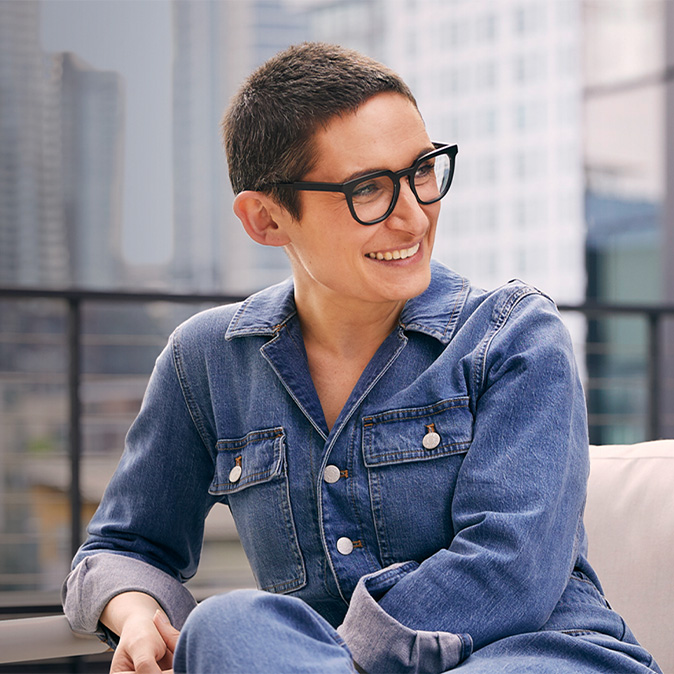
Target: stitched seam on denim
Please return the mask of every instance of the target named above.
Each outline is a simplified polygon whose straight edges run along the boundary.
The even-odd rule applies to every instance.
[[[486,363],[490,347],[493,341],[500,331],[506,324],[515,307],[526,297],[534,295],[542,296],[541,292],[530,286],[521,285],[516,287],[504,300],[501,304],[494,308],[492,315],[492,323],[491,328],[482,341],[480,346],[477,350],[473,382],[476,391],[482,391],[485,382],[486,372]]]
[[[235,493],[253,484],[262,482],[262,479],[257,478],[269,479],[282,474],[282,459],[283,457],[282,448],[277,448],[277,444],[285,435],[283,429],[274,429],[277,431],[268,437],[262,437],[261,441],[273,441],[273,447],[272,451],[273,461],[273,466],[260,470],[255,473],[248,474],[234,485],[230,481],[213,483],[211,488],[222,488],[231,487],[227,490],[227,494]],[[225,441],[218,441],[216,446],[218,453],[218,457],[221,453],[243,451],[248,445],[255,444],[259,444],[259,441],[255,442],[246,442],[245,444],[223,449],[219,447],[220,443]],[[264,434],[265,430],[249,434]]]
[[[599,590],[594,583],[590,580],[579,576],[575,574],[572,574],[571,578],[576,581],[584,583],[589,586],[595,590],[600,594]]]
[[[226,338],[230,333],[233,334],[237,329],[239,323],[248,306],[252,300],[252,296],[242,302],[235,313],[230,323],[226,334]]]
[[[395,410],[391,410],[374,415],[370,415],[363,418],[363,426],[367,428],[384,423],[404,421],[433,416],[452,409],[469,408],[469,396],[461,396],[440,401],[427,406],[410,408],[399,408]]]
[[[244,300],[234,316],[226,333],[226,339],[237,337],[268,335],[275,335],[285,326],[292,317],[296,315],[296,310],[291,311],[282,321],[274,325],[261,325],[256,327],[242,328],[238,327],[243,316],[256,296],[257,294]]]
[[[384,566],[392,561],[392,556],[386,519],[384,516],[381,492],[379,485],[380,475],[374,471],[367,471],[370,494],[370,501],[373,512],[373,518],[376,537]]]
[[[269,481],[281,473],[273,469],[269,469],[267,470],[248,475],[245,479],[239,480],[236,484],[232,484],[230,481],[213,483],[211,488],[225,488],[230,487],[230,489],[225,489],[226,493],[229,494],[235,493],[247,487],[267,481]]]
[[[461,288],[456,291],[454,302],[447,323],[441,332],[429,326],[414,320],[407,322],[400,322],[399,326],[404,329],[417,331],[435,338],[444,343],[448,343],[451,339],[460,315],[468,295],[465,291],[468,285],[467,279],[461,278]]]
[[[466,453],[470,445],[470,441],[465,441],[466,446],[458,449],[442,452],[433,453],[428,450],[415,450],[390,452],[385,454],[378,453],[375,460],[370,459],[366,466],[369,467],[376,467],[390,465],[394,465],[397,463],[416,461],[425,461],[434,459],[460,455]],[[388,463],[383,463],[380,459],[384,461],[388,459],[398,459],[394,462]]]
[[[394,352],[378,373],[357,399],[344,416],[344,418],[338,417],[339,426],[336,424],[332,431],[333,436],[325,454],[321,468],[322,470],[327,462],[328,457],[334,446],[338,437],[346,426],[351,418],[360,407],[371,391],[383,377],[398,357],[408,342],[408,337],[399,329],[397,335],[399,343]],[[320,490],[318,493],[318,513],[320,533],[322,542],[326,543],[325,530],[323,524],[323,500]],[[341,597],[348,604],[340,583],[339,578],[332,559],[332,555],[328,552],[327,559]]]
[[[391,579],[401,579],[409,574],[419,568],[419,563],[414,561],[410,561],[401,563],[393,568],[386,569],[379,573],[374,577],[366,579],[365,586],[368,591],[368,596],[370,593],[369,591],[370,585],[374,585],[373,590],[378,591],[382,589]]]
[[[456,324],[467,299],[467,294],[468,282],[466,278],[462,277],[462,283],[461,287],[457,293],[455,298],[454,305],[452,308],[450,318],[445,328],[443,335],[446,341],[450,341],[456,327]]]
[[[358,531],[360,532],[358,538],[366,541],[364,521],[361,515],[359,507],[359,500],[356,495],[357,481],[354,479],[347,479],[347,491],[349,500],[354,513]],[[355,461],[354,459],[356,451],[356,434],[358,430],[358,424],[353,424],[350,437],[347,446],[347,465],[350,475],[355,475],[354,465]],[[364,545],[363,550],[364,554],[369,558],[372,565],[378,568],[377,561],[370,550],[370,546]]]
[[[284,379],[281,374],[267,354],[265,347],[275,343],[281,334],[279,329],[279,331],[275,333],[274,337],[260,348],[260,352],[262,356],[272,369],[275,374],[290,397],[315,429],[324,440],[328,440],[324,432],[315,422],[304,406],[300,402],[293,392],[286,384]]]
[[[250,444],[259,442],[261,440],[276,439],[274,438],[283,437],[285,433],[283,427],[275,427],[275,428],[256,431],[252,431],[245,436],[241,438],[229,440],[230,439],[222,439],[217,441],[216,448],[220,451],[235,451],[244,448]]]
[[[305,586],[307,582],[306,568],[303,556],[300,549],[297,532],[292,514],[292,509],[289,486],[289,479],[286,472],[284,481],[285,489],[285,498],[282,502],[287,531],[291,537],[291,541],[292,553],[295,560],[295,572],[297,577],[290,581],[286,581],[285,585],[289,585],[289,589],[298,589]],[[274,587],[279,587],[284,584],[278,584]]]
[[[428,406],[415,408],[402,408],[363,418],[363,449],[365,466],[370,467],[385,465],[395,459],[399,462],[417,460],[429,460],[464,453],[469,448],[472,438],[465,438],[450,442],[445,442],[432,450],[422,449],[396,449],[374,454],[372,449],[373,435],[372,429],[383,424],[407,422],[436,416],[454,410],[469,409],[468,397],[461,397],[438,402]]]
[[[583,629],[572,629],[554,630],[542,630],[544,631],[557,632],[571,636],[575,637],[579,637],[593,635],[600,635],[605,636],[600,632],[595,630]]]
[[[257,436],[261,436],[261,440],[266,443],[273,441],[274,468],[253,474],[245,478],[245,484],[241,482],[236,484],[232,490],[226,490],[225,496],[234,496],[242,490],[261,484],[271,484],[276,477],[277,488],[281,490],[279,499],[284,523],[285,531],[293,560],[288,572],[295,577],[269,584],[263,584],[262,589],[277,593],[283,593],[300,589],[307,584],[306,569],[303,557],[300,551],[297,533],[292,514],[292,508],[290,500],[288,475],[284,472],[284,462],[283,441],[286,433],[282,427],[252,432],[240,440],[246,444],[219,451],[239,451],[243,446],[252,444]],[[253,481],[252,477],[265,476],[270,478],[264,481],[260,480]],[[219,483],[212,488],[227,487],[229,483]],[[269,475],[269,470],[276,471]]]
[[[300,352],[304,351],[306,353],[305,347],[303,343],[298,342],[293,333],[289,328],[287,331],[287,337],[292,343]],[[275,326],[275,332],[280,332],[280,330],[286,327],[291,317],[288,317],[285,321]]]
[[[189,385],[182,357],[179,348],[177,331],[171,336],[171,350],[174,367],[187,409],[205,448],[213,463],[215,460],[210,449],[212,445],[208,436],[202,414],[197,405],[195,396],[193,394]]]

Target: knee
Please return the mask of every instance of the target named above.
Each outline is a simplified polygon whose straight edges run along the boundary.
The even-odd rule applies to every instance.
[[[174,656],[174,671],[178,674],[189,672],[222,672],[223,662],[231,663],[239,660],[240,643],[245,643],[251,631],[255,617],[254,607],[258,591],[250,590],[238,590],[226,594],[213,596],[200,603],[190,614],[182,628]]]
[[[174,658],[174,671],[178,674],[184,672],[237,672],[241,673],[283,671],[329,671],[352,672],[351,659],[336,631],[307,604],[297,598],[254,590],[240,590],[207,599],[193,610],[183,627]],[[334,662],[334,669],[324,667],[325,662]]]
[[[236,590],[228,593],[210,597],[199,604],[190,614],[182,629],[182,633],[198,635],[207,635],[211,633],[222,633],[225,626],[230,634],[237,629],[247,631],[247,624],[255,620],[255,614],[259,612],[259,605],[263,602],[265,593],[257,590]]]

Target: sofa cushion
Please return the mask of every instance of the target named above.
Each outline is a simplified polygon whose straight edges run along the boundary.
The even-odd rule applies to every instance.
[[[591,446],[591,466],[585,520],[589,543],[589,559],[599,576],[607,598],[613,608],[622,615],[639,640],[655,657],[664,672],[674,672],[674,440],[662,440],[631,445]]]

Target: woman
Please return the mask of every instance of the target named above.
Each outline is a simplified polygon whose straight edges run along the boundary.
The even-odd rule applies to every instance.
[[[156,671],[172,665],[176,672],[446,672],[660,672],[603,597],[597,577],[587,561],[582,517],[589,460],[584,399],[569,338],[550,299],[519,281],[487,293],[431,259],[440,202],[452,183],[457,147],[431,141],[408,86],[387,68],[354,52],[321,44],[305,44],[282,52],[251,75],[226,112],[223,128],[237,215],[254,241],[286,249],[294,277],[238,304],[201,313],[177,329],[158,360],[139,416],[131,429],[121,464],[107,491],[65,587],[65,608],[75,630],[95,632],[118,644],[111,671]],[[218,502],[229,506],[261,591],[237,592],[209,599],[198,607],[182,584],[197,571],[205,514]],[[179,641],[166,620],[182,630]]]

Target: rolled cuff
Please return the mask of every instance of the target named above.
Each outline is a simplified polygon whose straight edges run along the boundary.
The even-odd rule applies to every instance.
[[[338,631],[347,644],[356,662],[366,672],[386,672],[392,674],[435,674],[454,668],[472,653],[473,644],[470,635],[444,632],[417,631],[404,626],[387,613],[378,605],[377,600],[403,577],[418,566],[414,561],[403,564],[397,564],[361,578],[352,596],[346,616]]]
[[[146,562],[119,554],[111,553],[97,553],[83,559],[71,572],[64,583],[62,590],[62,599],[64,611],[73,631],[88,634],[94,634],[114,647],[116,646],[116,636],[111,634],[99,621],[100,616],[108,602],[116,595],[132,591],[142,592],[151,596],[159,603],[176,629],[181,629],[187,617],[196,604],[192,594],[176,579]]]

